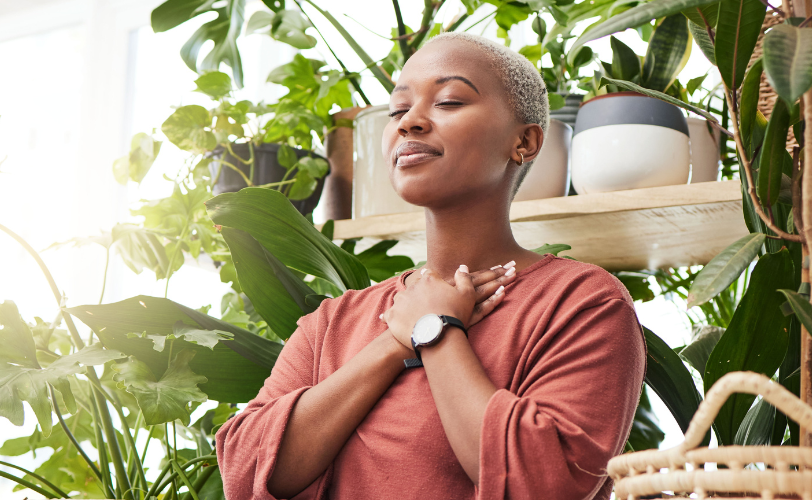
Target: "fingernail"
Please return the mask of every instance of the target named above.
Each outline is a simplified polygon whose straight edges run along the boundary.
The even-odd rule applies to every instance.
[[[511,267],[515,266],[515,261],[510,261],[510,262],[504,265],[503,267],[507,268],[511,268]]]
[[[421,273],[421,275],[425,274],[427,271],[427,269],[423,268],[425,269],[422,269],[420,273]]]
[[[464,265],[460,265],[459,270],[460,271],[464,273],[468,273],[469,271],[467,266],[463,264]]]
[[[514,267],[510,267],[506,273],[505,272],[505,276],[510,276],[514,274],[515,273],[515,269]]]
[[[500,286],[494,293],[494,295],[501,295],[504,291],[504,286]]]
[[[379,317],[379,319],[383,320],[383,314],[380,314]]]
[[[494,270],[502,267],[501,265],[498,265],[491,267],[490,270]]]

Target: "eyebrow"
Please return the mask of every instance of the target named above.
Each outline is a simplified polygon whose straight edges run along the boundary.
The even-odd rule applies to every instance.
[[[453,80],[457,80],[461,81],[473,89],[477,94],[481,94],[480,93],[474,84],[470,80],[466,78],[461,76],[453,75],[439,78],[435,80],[435,84],[442,84]],[[393,90],[393,92],[405,91],[409,89],[409,87],[405,85],[397,85]]]

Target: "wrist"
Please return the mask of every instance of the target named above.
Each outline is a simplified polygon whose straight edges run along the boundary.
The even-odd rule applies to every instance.
[[[428,357],[430,358],[442,353],[442,351],[449,349],[453,349],[455,344],[457,345],[461,342],[467,343],[467,338],[463,330],[458,327],[451,325],[447,325],[443,333],[443,337],[437,342],[433,344],[420,347],[421,358],[424,360]]]
[[[411,347],[407,347],[398,340],[388,328],[387,330],[378,337],[382,341],[383,355],[388,361],[399,366],[403,366],[403,360],[415,357]]]

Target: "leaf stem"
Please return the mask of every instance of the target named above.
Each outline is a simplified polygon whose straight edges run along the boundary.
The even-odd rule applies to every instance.
[[[145,475],[142,464],[138,459],[137,451],[134,439],[125,418],[120,402],[117,397],[113,393],[113,406],[117,413],[122,427],[121,431],[125,438],[125,443],[128,449],[127,452],[128,457],[127,462],[127,469],[129,472],[130,457],[133,457],[138,475],[137,477],[143,488],[147,489],[148,485]],[[141,414],[139,412],[136,422],[136,428],[138,427]]]
[[[94,423],[94,428],[96,440],[96,447],[99,453],[99,461],[102,472],[103,470],[102,481],[104,489],[111,498],[114,497],[107,454],[103,435],[101,429],[101,425],[98,408],[94,401],[93,389],[91,386],[90,402],[89,402],[92,412]]]
[[[270,183],[257,186],[258,187],[263,188],[267,188],[284,185],[285,184],[295,183],[297,179],[289,179],[289,180]]]
[[[8,479],[34,491],[41,494],[47,498],[51,499],[58,498],[57,493],[53,493],[46,490],[32,483],[21,478],[16,477],[12,474],[0,471],[0,476]]]
[[[195,491],[200,491],[201,489],[209,479],[218,469],[218,465],[212,465],[208,467],[205,467],[198,477],[195,481],[193,486]],[[189,500],[190,493],[186,493],[180,500]]]
[[[101,305],[102,303],[106,288],[106,283],[108,272],[110,256],[110,248],[106,247],[105,265],[104,269],[103,278],[103,284],[98,304]]]
[[[189,479],[184,472],[178,465],[176,460],[173,460],[171,463],[173,467],[183,483],[188,488],[189,492],[194,500],[200,500],[198,495],[194,488]],[[174,427],[174,421],[173,424]]]
[[[445,0],[439,0],[435,2],[434,0],[424,0],[424,9],[419,34],[412,39],[409,44],[412,49],[415,50],[420,47],[429,29],[429,25],[439,9],[441,8]]]
[[[116,485],[124,492],[131,490],[131,487],[118,442],[115,429],[112,422],[106,400],[99,390],[94,386],[92,389],[96,403],[99,409],[103,430],[105,434],[107,442],[107,447],[110,453],[116,474]],[[127,499],[131,499],[133,494],[122,495]]]
[[[216,161],[228,167],[238,173],[243,179],[247,187],[249,187],[253,185],[251,181],[241,169],[231,163],[224,160],[224,159],[220,159]]]
[[[64,498],[68,498],[68,494],[63,491],[47,480],[43,477],[33,472],[29,471],[24,468],[4,461],[0,461],[0,465],[12,468],[23,472],[32,477],[36,479],[53,490],[53,492],[57,495],[57,499],[60,496]]]

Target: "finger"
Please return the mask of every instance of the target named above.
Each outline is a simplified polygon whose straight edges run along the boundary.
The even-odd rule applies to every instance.
[[[475,324],[492,312],[503,300],[505,296],[504,288],[499,288],[496,292],[486,299],[475,306],[469,326]]]
[[[515,268],[508,268],[504,274],[494,279],[476,287],[477,301],[478,303],[487,299],[501,286],[506,286],[516,280],[516,275]]]
[[[455,285],[458,290],[465,291],[472,293],[472,294],[476,292],[467,266],[463,264],[457,270],[454,277]]]
[[[515,261],[511,261],[503,266],[495,266],[487,270],[483,270],[471,273],[473,280],[474,286],[477,287],[507,274],[511,268],[515,268]]]

